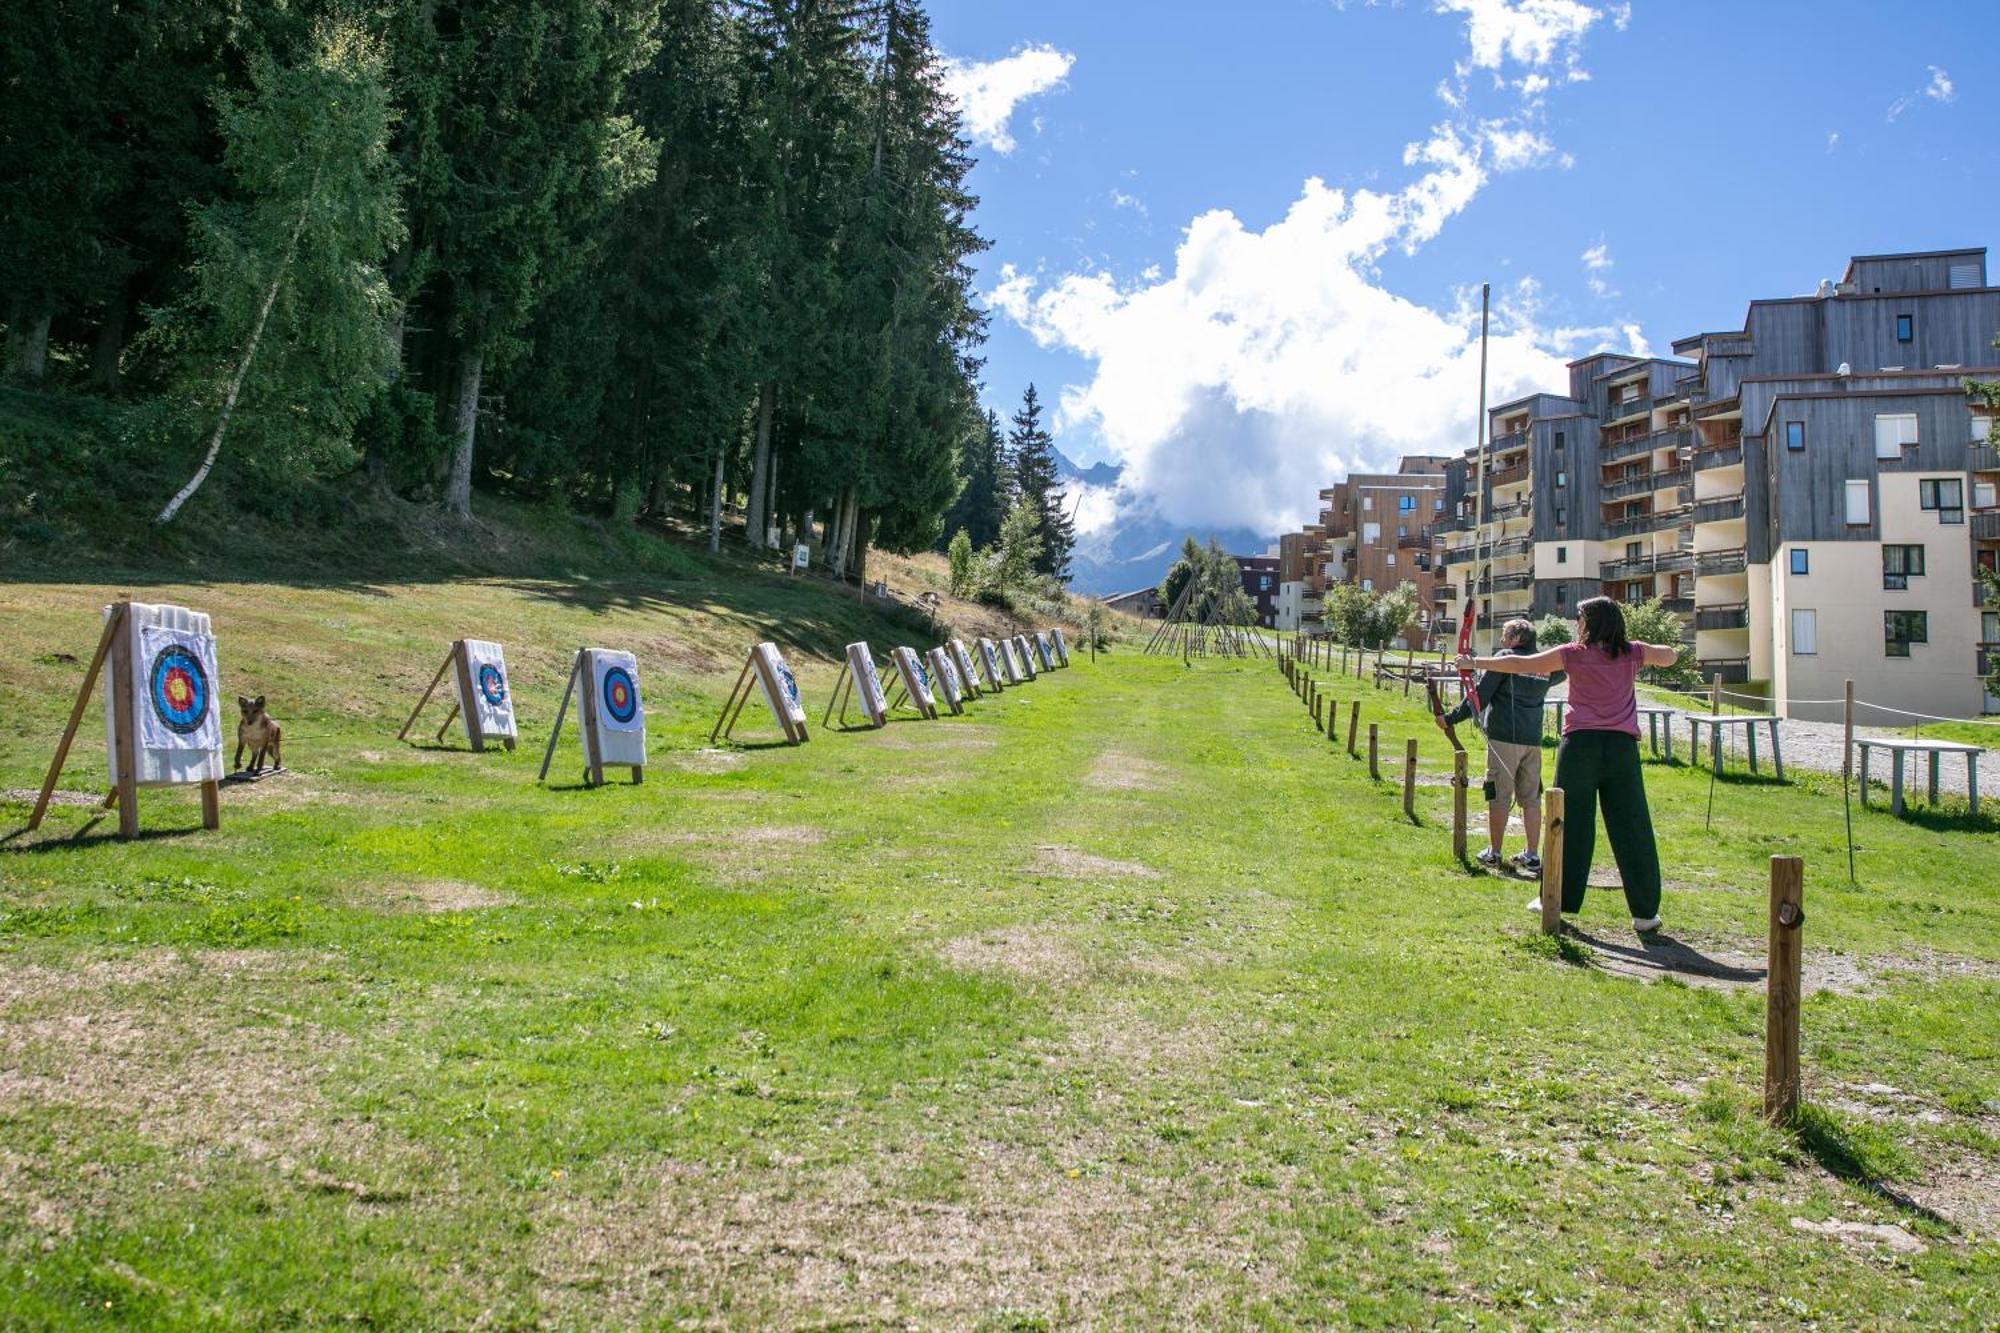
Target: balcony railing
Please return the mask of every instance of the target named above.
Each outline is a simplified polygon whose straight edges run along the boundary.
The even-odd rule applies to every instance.
[[[1500,523],[1527,516],[1532,512],[1532,506],[1529,500],[1525,498],[1500,505],[1488,505],[1486,512],[1487,521],[1491,523]],[[1496,484],[1504,484],[1496,480]]]
[[[1432,599],[1447,602],[1456,602],[1459,594],[1459,585],[1455,583],[1439,583],[1434,586]]]
[[[1697,607],[1695,611],[1696,629],[1701,630],[1737,630],[1749,628],[1749,610],[1747,602],[1729,605]]]
[[[1695,555],[1696,573],[1700,576],[1724,576],[1744,573],[1747,569],[1747,552],[1743,547],[1724,550],[1713,550],[1700,552]]]
[[[1654,558],[1649,555],[1636,558],[1627,558],[1602,562],[1599,569],[1599,579],[1606,582],[1627,580],[1652,575],[1656,569]]]
[[[1702,680],[1707,681],[1719,675],[1724,684],[1746,684],[1749,679],[1749,658],[1700,659],[1697,664]]]
[[[1534,544],[1533,539],[1527,535],[1505,539],[1492,544],[1491,553],[1493,559],[1503,559],[1532,553]]]
[[[1399,549],[1412,549],[1429,548],[1433,543],[1433,538],[1429,529],[1421,529],[1415,532],[1399,534],[1396,540],[1396,544]]]
[[[1601,487],[1601,498],[1611,500],[1649,493],[1688,482],[1691,478],[1690,470],[1684,465],[1654,471],[1645,475],[1628,478],[1620,478]]]
[[[1642,394],[1636,398],[1623,402],[1612,402],[1607,404],[1605,415],[1606,421],[1617,420],[1651,412],[1652,400],[1649,396]]]
[[[1602,462],[1611,462],[1664,448],[1692,449],[1692,427],[1682,426],[1644,433],[1615,440],[1608,440],[1601,445],[1598,456]]]
[[[1495,592],[1503,592],[1518,591],[1532,587],[1535,580],[1534,575],[1530,573],[1512,573],[1495,576],[1490,581],[1491,589]]]
[[[1529,473],[1528,463],[1525,458],[1521,462],[1495,469],[1492,474],[1491,483],[1494,488],[1523,483],[1528,479]]]
[[[1745,496],[1737,495],[1698,502],[1693,506],[1693,521],[1697,524],[1721,522],[1742,519],[1745,513]]]
[[[1970,471],[1979,472],[2000,470],[2000,451],[1990,444],[1971,444],[1968,450],[1968,467]]]
[[[1677,527],[1687,520],[1689,509],[1683,505],[1672,508],[1605,523],[1602,529],[1604,537],[1612,539],[1630,537]]]
[[[1740,440],[1726,445],[1697,448],[1693,455],[1693,468],[1698,471],[1741,465],[1743,461],[1743,450]]]
[[[1673,597],[1661,597],[1661,603],[1663,608],[1674,613],[1684,615],[1692,614],[1694,610],[1693,598]]]
[[[2000,511],[1989,511],[1970,514],[1970,524],[1971,536],[1977,540],[2000,540]]]
[[[1492,436],[1488,442],[1489,453],[1495,456],[1511,450],[1524,447],[1526,443],[1526,433],[1521,431],[1511,431]]]
[[[1689,571],[1693,566],[1693,552],[1689,550],[1677,550],[1655,556],[1654,565],[1657,572],[1665,574]]]

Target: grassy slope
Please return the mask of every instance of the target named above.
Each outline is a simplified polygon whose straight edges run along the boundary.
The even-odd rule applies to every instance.
[[[146,793],[147,841],[121,846],[64,807],[50,836],[0,850],[0,1324],[531,1324],[892,1320],[962,1323],[1788,1323],[1978,1325],[1990,1318],[2000,1250],[1894,1200],[1991,1225],[2000,1138],[2000,852],[1990,831],[1857,814],[1863,887],[1845,887],[1838,787],[1726,782],[1704,835],[1705,774],[1649,767],[1669,867],[1669,927],[1702,947],[1761,954],[1764,860],[1776,850],[1808,858],[1809,961],[1907,961],[1859,994],[1818,993],[1804,1014],[1816,1118],[1798,1138],[1756,1124],[1761,995],[1609,977],[1535,938],[1522,884],[1469,875],[1448,858],[1444,786],[1426,786],[1414,831],[1392,790],[1315,734],[1271,665],[1110,657],[981,703],[968,718],[817,738],[808,747],[704,751],[706,733],[748,641],[772,631],[796,648],[816,717],[840,642],[904,636],[816,588],[694,560],[684,578],[124,588],[215,612],[227,689],[272,695],[294,773],[227,796],[222,831],[199,834],[188,793]],[[106,585],[0,585],[15,665],[0,675],[0,787],[32,786],[67,705]],[[644,786],[578,791],[570,740],[553,791],[532,784],[567,649],[582,641],[635,647],[645,672],[653,760]],[[449,637],[470,632],[508,643],[525,734],[514,756],[399,746],[392,735]],[[1348,682],[1394,754],[1415,734],[1434,775],[1444,746],[1415,706]],[[1794,1218],[1899,1221],[1927,1246],[1908,1257],[1794,1230]],[[1582,922],[1600,940],[1620,937],[1617,894],[1595,893]],[[71,788],[102,777],[93,721]]]

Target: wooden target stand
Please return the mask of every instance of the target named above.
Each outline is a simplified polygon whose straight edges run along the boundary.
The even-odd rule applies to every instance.
[[[545,781],[564,726],[572,695],[578,693],[581,681],[580,723],[585,752],[585,785],[593,788],[605,785],[605,765],[601,735],[595,649],[581,648],[576,651],[537,778],[538,783]],[[642,785],[644,770],[643,763],[629,764],[632,785]]]
[[[466,641],[462,639],[453,642],[444,661],[398,734],[398,740],[404,740],[448,672],[455,673],[459,699],[471,699],[476,686],[471,677],[470,659],[465,647]],[[476,707],[465,715],[465,719],[470,747],[476,753],[484,753],[487,741]],[[460,704],[455,700],[434,737],[441,745],[446,732],[460,713]],[[512,752],[517,746],[514,736],[501,736],[505,750]]]
[[[137,695],[131,645],[132,602],[127,601],[113,604],[25,829],[35,832],[42,823],[102,669],[109,662],[112,675],[106,687],[118,718],[113,740],[115,780],[100,809],[117,808],[120,839],[134,839],[140,832],[137,767]],[[213,778],[199,781],[203,829],[219,828],[219,782]],[[215,707],[212,681],[210,708]]]
[[[925,668],[915,651],[906,647],[900,647],[892,651],[892,661],[896,669],[897,687],[886,708],[892,712],[906,702],[924,720],[936,720],[939,716],[934,694],[923,681],[922,674]]]
[[[978,671],[972,655],[962,640],[954,637],[942,649],[955,665],[960,683],[961,695],[968,702],[980,699],[982,692]]]
[[[734,728],[753,691],[761,686],[774,718],[778,723],[789,746],[809,742],[810,734],[802,703],[794,709],[792,696],[785,688],[779,673],[781,668],[788,670],[774,644],[762,643],[753,647],[710,735],[710,744],[732,737]]]
[[[945,648],[937,647],[929,650],[924,656],[932,681],[934,702],[938,694],[942,694],[944,702],[954,716],[963,715],[965,698],[962,689],[957,680],[957,674]]]

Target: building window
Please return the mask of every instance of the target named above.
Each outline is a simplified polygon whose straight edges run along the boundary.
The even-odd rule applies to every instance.
[[[1925,548],[1921,545],[1896,545],[1886,544],[1882,546],[1883,585],[1886,590],[1906,590],[1908,586],[1908,577],[1925,575]]]
[[[1554,432],[1552,448],[1556,451],[1562,451],[1565,447],[1565,433],[1559,430]]]
[[[1875,455],[1878,460],[1901,460],[1903,449],[1918,444],[1918,417],[1914,414],[1878,414],[1874,419],[1875,441]]]
[[[1865,480],[1850,480],[1845,483],[1845,522],[1852,526],[1867,526],[1871,521],[1871,512],[1869,483]]]
[[[1386,567],[1392,569],[1396,567],[1397,559],[1395,553],[1391,552],[1385,556]]]
[[[1790,552],[1790,571],[1792,575],[1799,576],[1809,575],[1809,552],[1803,548],[1793,548]]]
[[[1361,580],[1361,586],[1364,591],[1373,592],[1373,582],[1371,578],[1365,578]]]
[[[1794,609],[1791,614],[1792,642],[1791,650],[1794,655],[1816,655],[1816,611],[1812,609]]]
[[[1445,502],[1442,497],[1434,498],[1433,507],[1433,513],[1443,513],[1445,506]]]
[[[1980,509],[1991,509],[2000,503],[2000,495],[1996,495],[1996,484],[1989,482],[1976,482],[1974,484],[1974,507]]]
[[[1896,339],[1903,344],[1913,341],[1913,331],[1914,319],[1912,314],[1897,314],[1896,321]]]
[[[1554,523],[1558,530],[1562,529],[1566,524],[1566,509],[1562,507],[1557,507],[1554,511]]]
[[[1924,510],[1938,512],[1940,524],[1963,524],[1965,520],[1963,502],[1963,478],[1944,478],[1940,479],[1919,479],[1920,507]]]
[[[1397,534],[1400,539],[1408,536],[1408,524],[1399,523],[1397,527]]]
[[[1405,495],[1398,498],[1398,506],[1399,512],[1404,513],[1414,512],[1416,503],[1414,496]]]
[[[1805,447],[1805,423],[1801,421],[1785,421],[1784,426],[1786,448],[1790,451],[1803,451]]]
[[[1373,507],[1372,500],[1372,496],[1364,495],[1362,498],[1362,508],[1364,512],[1371,512]]]
[[[1558,564],[1567,564],[1567,546],[1557,546],[1555,553],[1555,562]]]
[[[1378,543],[1381,535],[1379,523],[1368,523],[1363,525],[1362,539],[1363,543],[1372,545]]]
[[[1258,580],[1258,589],[1262,592],[1270,592],[1272,585],[1272,580],[1270,575],[1266,574],[1261,574]]]
[[[1559,488],[1566,487],[1567,482],[1566,475],[1566,471],[1558,470],[1555,477],[1555,486]]]
[[[1885,615],[1885,656],[1909,658],[1911,645],[1927,643],[1927,613],[1922,611],[1887,611]]]
[[[1637,541],[1629,541],[1626,546],[1625,558],[1630,561],[1642,558],[1644,547],[1644,543]]]

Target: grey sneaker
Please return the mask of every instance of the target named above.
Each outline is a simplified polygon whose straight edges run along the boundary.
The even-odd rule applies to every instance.
[[[1633,927],[1639,934],[1653,934],[1662,928],[1662,919],[1657,916],[1647,918],[1633,918]]]
[[[1498,867],[1501,863],[1502,859],[1499,853],[1489,847],[1480,850],[1475,858],[1479,865],[1490,867]]]
[[[1511,858],[1513,864],[1524,871],[1539,872],[1542,867],[1542,862],[1538,855],[1532,851],[1524,850]]]

